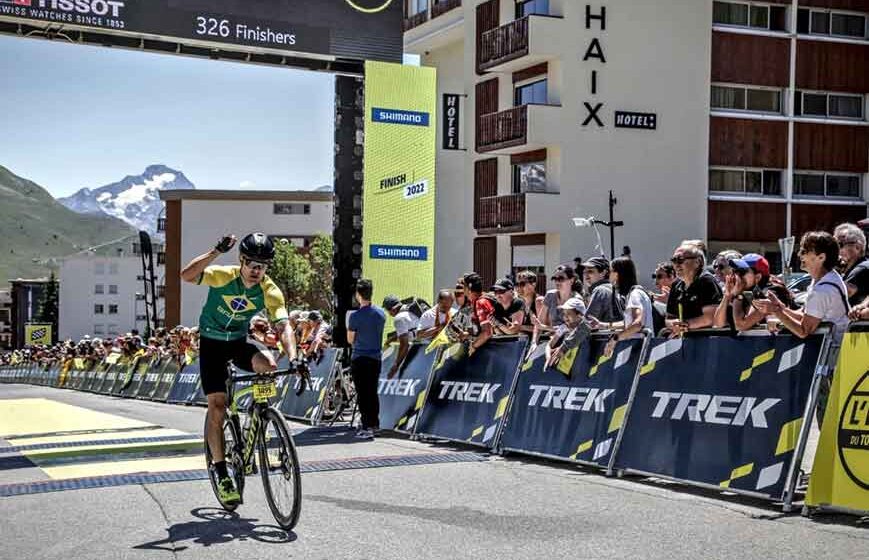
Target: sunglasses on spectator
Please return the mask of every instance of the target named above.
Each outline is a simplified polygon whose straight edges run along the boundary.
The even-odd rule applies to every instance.
[[[741,276],[742,276],[746,275],[749,271],[751,269],[734,269],[733,271],[736,275]]]
[[[856,241],[840,241],[839,240],[838,245],[839,248],[843,248],[850,245],[856,245]]]
[[[560,276],[553,276],[552,279],[557,282],[565,281],[569,279],[565,276],[558,275]]]
[[[243,259],[243,264],[252,270],[265,270],[271,263],[258,261],[247,259]]]
[[[492,291],[494,292],[493,293],[497,295],[499,295],[507,293],[507,290],[497,289]]]
[[[653,280],[661,279],[665,279],[669,276],[665,273],[656,273],[651,275]]]
[[[693,256],[675,256],[671,259],[671,263],[679,265],[689,260],[694,260],[698,258],[699,257]]]
[[[454,293],[454,297],[464,297],[465,295],[463,291],[455,291]]]
[[[525,281],[519,281],[517,284],[518,287],[524,287],[524,286],[529,284],[533,284],[533,282]]]

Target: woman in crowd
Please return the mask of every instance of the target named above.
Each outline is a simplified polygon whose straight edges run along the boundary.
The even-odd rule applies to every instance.
[[[537,274],[529,270],[518,272],[517,279],[517,294],[522,300],[524,304],[524,316],[520,332],[529,335],[533,335],[536,325],[539,321],[538,316],[538,311],[542,309],[544,301],[544,297],[537,295]]]
[[[624,298],[625,302],[624,316],[622,321],[613,323],[609,326],[614,331],[605,349],[605,355],[611,356],[617,343],[621,340],[625,340],[642,337],[642,331],[647,328],[650,333],[653,328],[653,316],[651,299],[643,287],[638,284],[637,271],[634,262],[628,257],[620,257],[611,262],[610,275],[610,280],[619,295]]]
[[[559,265],[555,270],[551,278],[555,282],[556,288],[548,291],[544,297],[543,302],[542,309],[538,309],[540,326],[538,330],[543,330],[550,331],[564,323],[562,305],[573,297],[579,296],[573,289],[573,282],[575,278],[575,271],[573,267],[569,265]]]

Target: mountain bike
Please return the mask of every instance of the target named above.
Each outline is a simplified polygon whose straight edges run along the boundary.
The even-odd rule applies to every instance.
[[[301,506],[301,485],[299,461],[292,434],[285,419],[276,407],[270,404],[270,399],[277,396],[276,377],[297,374],[303,376],[299,391],[304,391],[309,381],[307,363],[300,363],[290,368],[263,374],[237,375],[235,368],[230,361],[227,365],[227,409],[223,428],[227,469],[242,499],[239,503],[226,504],[220,501],[218,490],[218,475],[212,463],[212,455],[206,437],[205,442],[206,465],[213,490],[221,506],[228,511],[234,511],[243,500],[245,476],[260,471],[268,505],[277,523],[285,530],[291,530],[298,522]],[[249,382],[249,386],[235,390],[235,384]],[[247,419],[243,427],[240,412],[246,413]],[[255,448],[259,456],[259,467],[254,457]],[[206,434],[209,420],[206,416]]]
[[[323,414],[322,419],[332,425],[337,421],[346,420],[352,425],[356,410],[356,394],[355,387],[350,374],[350,368],[346,368],[338,364],[333,382],[331,386],[328,390],[323,402]]]

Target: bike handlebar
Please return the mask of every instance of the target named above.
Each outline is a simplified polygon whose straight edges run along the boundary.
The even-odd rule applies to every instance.
[[[300,388],[295,392],[297,396],[301,395],[305,390],[310,381],[310,372],[306,362],[301,362],[292,367],[264,373],[257,373],[241,375],[230,375],[229,379],[230,383],[252,381],[258,379],[273,377],[278,377],[297,374],[301,376]],[[232,372],[236,368],[229,363]]]

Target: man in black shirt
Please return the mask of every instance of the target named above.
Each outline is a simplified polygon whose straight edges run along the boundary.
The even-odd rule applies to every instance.
[[[869,295],[869,260],[866,256],[866,237],[862,230],[854,224],[845,223],[836,227],[834,235],[839,247],[839,256],[844,266],[845,271],[843,276],[848,292],[849,304],[853,307],[863,302]]]
[[[494,307],[494,313],[491,321],[496,334],[518,334],[524,321],[525,309],[524,301],[515,295],[513,282],[506,278],[500,278],[492,287],[492,291],[496,300]]]
[[[684,244],[677,248],[672,259],[678,278],[671,288],[667,304],[667,325],[676,337],[689,330],[712,327],[716,308],[722,297],[721,291],[713,275],[705,270],[705,256],[695,245]]]

